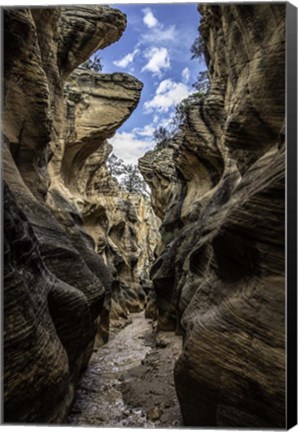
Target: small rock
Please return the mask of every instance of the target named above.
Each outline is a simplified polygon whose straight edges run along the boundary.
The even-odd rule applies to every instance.
[[[149,409],[147,412],[147,419],[150,420],[155,421],[159,419],[162,413],[159,407],[158,406],[154,406],[154,407]]]
[[[135,410],[134,413],[138,415],[142,416],[143,413],[141,409],[137,410]]]
[[[165,341],[161,339],[159,340],[157,340],[156,343],[156,347],[159,348],[163,348],[167,347],[168,343]]]

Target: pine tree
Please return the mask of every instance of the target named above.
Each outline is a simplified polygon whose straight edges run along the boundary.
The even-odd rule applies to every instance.
[[[149,196],[149,189],[146,183],[143,179],[140,173],[137,165],[131,164],[125,164],[123,160],[119,158],[114,154],[112,153],[109,157],[107,161],[107,165],[109,169],[111,175],[118,177],[118,181],[124,188],[127,192],[132,193],[140,194],[145,196]]]
[[[81,65],[82,67],[93,71],[98,73],[102,71],[101,59],[100,58],[98,55],[95,55],[94,58],[91,57],[87,60]]]

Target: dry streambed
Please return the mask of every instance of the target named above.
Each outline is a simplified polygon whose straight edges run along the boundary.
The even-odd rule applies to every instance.
[[[145,319],[143,313],[131,314],[132,319],[130,324],[121,329],[112,326],[109,342],[93,353],[88,368],[81,378],[77,390],[76,399],[68,419],[68,424],[84,426],[125,426],[152,427],[176,427],[182,424],[180,411],[174,387],[173,374],[174,364],[181,350],[181,338],[171,333],[161,332],[156,335],[150,320]]]

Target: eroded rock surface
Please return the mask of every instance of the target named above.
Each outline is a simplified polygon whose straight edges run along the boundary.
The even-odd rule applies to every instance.
[[[127,74],[99,75],[77,67],[94,52],[118,40],[126,26],[125,15],[106,6],[5,10],[5,46],[3,120],[4,219],[5,226],[4,377],[5,422],[42,423],[65,423],[80,373],[87,367],[93,348],[108,340],[110,308],[114,318],[127,317],[128,313],[145,307],[145,291],[151,291],[148,276],[153,250],[158,257],[150,270],[155,290],[145,315],[158,318],[158,329],[175,330],[183,335],[183,350],[175,366],[175,383],[185,426],[285,427],[284,272],[284,75],[285,4],[252,5],[202,5],[201,31],[205,44],[211,87],[207,96],[190,107],[180,133],[166,150],[150,152],[141,159],[140,167],[152,190],[152,203],[158,217],[162,220],[160,245],[156,248],[158,223],[144,197],[127,195],[110,174],[106,164],[111,148],[106,141],[129,116],[139,101],[142,83]],[[145,425],[162,417],[163,408],[159,402],[145,412],[132,412],[132,425]],[[142,384],[138,379],[143,370],[140,365],[134,373],[135,386],[127,386],[127,399],[135,403]],[[114,418],[112,424],[129,424],[123,419]]]
[[[5,281],[4,309],[5,317],[4,350],[4,422],[41,423],[57,423],[64,422],[73,399],[79,375],[87,366],[96,337],[98,346],[108,339],[109,321],[114,271],[96,249],[98,244],[92,237],[92,230],[84,218],[94,203],[86,193],[94,175],[104,164],[109,151],[106,141],[133,111],[139,100],[142,84],[132,76],[122,74],[100,75],[81,69],[71,73],[95,51],[118,40],[126,26],[126,16],[119,11],[105,6],[84,6],[68,8],[5,9],[4,16],[5,30],[3,130],[3,170],[5,181]],[[145,206],[136,199],[143,217],[147,218]],[[106,156],[98,159],[100,153]]]
[[[120,317],[125,318],[132,312],[143,310],[147,302],[147,296],[152,289],[152,285],[149,279],[149,273],[154,257],[155,248],[159,239],[158,222],[147,199],[140,195],[127,193],[116,184],[114,187],[105,193],[91,199],[86,204],[83,211],[84,223],[85,228],[94,241],[97,252],[108,265],[112,272],[114,277],[112,291],[112,304],[111,317],[116,319]]]
[[[107,141],[130,115],[139,101],[142,83],[130,75],[124,74],[97,74],[85,69],[77,69],[70,77],[66,87],[65,122],[64,138],[62,145],[64,151],[62,160],[53,159],[50,166],[53,172],[60,172],[53,178],[48,197],[49,204],[63,222],[66,211],[61,212],[61,204],[56,197],[63,195],[73,206],[80,215],[84,229],[92,238],[95,250],[108,267],[113,277],[112,288],[112,318],[126,318],[130,312],[140,311],[145,307],[147,294],[142,287],[149,287],[149,272],[152,262],[154,250],[159,238],[158,228],[159,224],[149,202],[141,195],[126,192],[109,170],[106,163],[112,147]]]
[[[152,267],[151,274],[155,289],[159,329],[182,331],[184,340],[183,351],[175,366],[175,383],[185,426],[258,427],[285,427],[285,325],[284,306],[285,290],[284,267],[284,195],[285,161],[283,132],[285,111],[284,65],[285,47],[285,5],[200,5],[202,17],[200,31],[204,39],[211,88],[206,97],[189,107],[178,144],[166,150],[149,152],[140,161],[139,166],[153,191],[153,205],[157,213],[163,217],[161,254]],[[165,154],[172,155],[172,164],[164,164]],[[156,178],[162,178],[166,185],[162,188]]]

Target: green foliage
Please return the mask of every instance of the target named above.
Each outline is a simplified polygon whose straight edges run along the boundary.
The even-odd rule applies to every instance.
[[[138,165],[128,164],[126,165],[125,166],[125,170],[123,178],[121,179],[121,183],[128,192],[133,193],[139,194],[143,195],[148,196],[147,186],[141,175],[137,166]]]
[[[165,128],[161,126],[154,131],[154,137],[156,144],[155,149],[160,149],[165,148],[168,146],[171,135],[169,131]]]
[[[207,90],[207,82],[209,86],[209,81],[207,75],[203,75],[207,77],[206,79],[206,88],[204,80],[204,87],[198,85],[198,91],[190,95],[186,98],[181,101],[178,105],[176,105],[174,118],[172,120],[170,124],[169,122],[168,128],[160,127],[155,130],[154,134],[155,142],[156,142],[155,149],[162,149],[168,147],[170,143],[174,136],[178,133],[186,118],[187,113],[190,108],[195,104],[202,103]],[[203,73],[207,74],[207,71]]]
[[[193,85],[193,86],[197,91],[197,92],[205,94],[209,91],[210,85],[208,74],[208,72],[207,70],[199,73],[196,81]]]
[[[118,176],[123,174],[125,171],[125,165],[123,160],[119,158],[113,153],[108,157],[107,161],[107,165],[109,170],[110,175]]]
[[[175,121],[178,126],[178,127],[182,125],[185,120],[188,111],[191,106],[195,103],[202,102],[204,97],[204,93],[200,92],[197,92],[190,95],[186,98],[184,99],[176,106]]]
[[[205,53],[206,49],[205,42],[201,35],[198,35],[192,45],[190,50],[192,54],[191,59],[197,58],[203,60],[204,58]]]
[[[174,137],[181,127],[185,121],[188,112],[191,107],[195,104],[201,104],[204,98],[209,90],[210,84],[207,70],[199,73],[196,82],[192,85],[197,91],[181,101],[178,105],[176,105],[174,118],[172,120],[169,124],[167,128],[163,127],[159,127],[155,130],[154,135],[155,140],[156,144],[155,149],[162,149],[168,147],[172,138]]]
[[[95,55],[93,59],[91,58],[90,58],[81,65],[81,66],[85,68],[93,71],[98,73],[102,71],[101,59],[100,58],[98,55]]]
[[[149,196],[148,187],[146,183],[143,179],[140,173],[137,165],[131,164],[125,164],[123,160],[119,158],[113,153],[108,157],[107,164],[110,174],[110,175],[117,176],[119,182],[124,188],[127,192],[139,194],[146,196]]]

